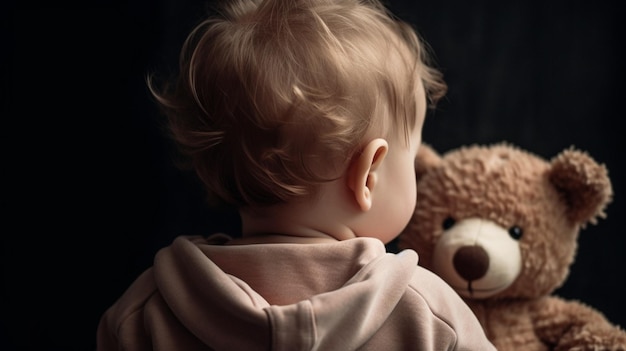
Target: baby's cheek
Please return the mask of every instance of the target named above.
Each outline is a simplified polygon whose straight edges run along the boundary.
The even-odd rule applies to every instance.
[[[415,208],[416,204],[416,196],[415,191],[412,192],[408,192],[411,196],[412,194],[411,198],[407,203],[407,204],[404,209],[404,218],[406,218],[406,224],[404,225],[408,224],[414,213]]]

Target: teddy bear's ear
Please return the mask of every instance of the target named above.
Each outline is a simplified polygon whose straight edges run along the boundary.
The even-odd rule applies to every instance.
[[[567,206],[568,217],[573,222],[584,226],[588,223],[595,224],[598,218],[606,217],[604,210],[612,200],[613,194],[611,182],[605,165],[599,164],[586,153],[570,147],[556,156],[550,161],[551,165],[549,176],[550,181],[560,193]]]
[[[428,144],[422,143],[418,151],[415,161],[416,179],[419,180],[428,170],[437,166],[442,162],[442,158],[440,154],[432,147]]]

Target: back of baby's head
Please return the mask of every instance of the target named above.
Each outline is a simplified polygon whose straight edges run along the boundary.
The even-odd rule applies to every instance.
[[[265,206],[314,195],[319,184],[340,176],[352,156],[368,138],[383,136],[387,133],[407,130],[415,124],[418,83],[423,82],[432,104],[444,93],[445,86],[438,72],[427,64],[426,53],[415,32],[407,25],[394,19],[378,1],[340,0],[241,0],[227,3],[219,12],[221,17],[211,17],[196,27],[186,41],[181,54],[180,73],[174,85],[161,90],[150,87],[167,114],[172,135],[211,194],[237,206]]]

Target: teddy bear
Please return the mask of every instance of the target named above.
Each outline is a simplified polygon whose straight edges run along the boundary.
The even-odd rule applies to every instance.
[[[414,249],[419,255],[419,264],[441,277],[464,299],[478,318],[488,337],[499,351],[516,350],[626,350],[626,333],[620,326],[613,324],[598,310],[577,300],[569,300],[558,296],[553,292],[564,283],[575,257],[579,232],[588,225],[606,217],[605,210],[614,197],[606,166],[596,162],[588,153],[569,147],[549,160],[507,142],[503,141],[491,144],[476,144],[460,147],[441,154],[428,144],[423,144],[416,159],[417,203],[412,218],[397,240],[397,249]]]

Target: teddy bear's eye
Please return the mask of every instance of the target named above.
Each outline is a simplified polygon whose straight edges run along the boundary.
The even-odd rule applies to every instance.
[[[451,217],[446,217],[448,218],[445,218],[442,224],[443,229],[446,230],[450,229],[455,224],[455,220]]]
[[[520,227],[516,226],[511,226],[508,231],[510,235],[513,239],[518,240],[523,236],[523,231]]]

